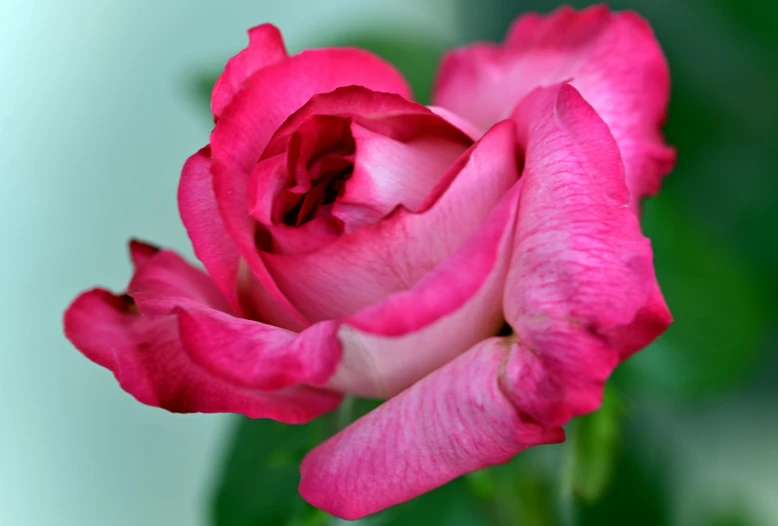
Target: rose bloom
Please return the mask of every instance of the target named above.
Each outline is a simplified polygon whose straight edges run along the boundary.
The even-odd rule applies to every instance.
[[[668,67],[649,25],[633,12],[613,13],[601,5],[578,12],[565,7],[547,16],[532,14],[517,18],[503,44],[477,44],[450,52],[441,63],[432,108],[414,102],[406,81],[392,66],[368,52],[350,48],[310,50],[288,57],[279,30],[268,24],[250,30],[249,46],[228,62],[212,93],[215,126],[208,144],[185,162],[179,188],[179,211],[205,272],[172,252],[134,241],[129,245],[135,272],[124,295],[96,288],[79,296],[65,314],[65,334],[87,358],[113,371],[122,388],[143,403],[178,412],[229,412],[299,424],[336,409],[346,394],[385,399],[385,403],[311,451],[302,463],[300,492],[310,503],[342,518],[355,519],[409,499],[472,470],[503,463],[527,447],[563,441],[566,421],[599,408],[606,380],[619,363],[655,339],[672,322],[655,277],[650,243],[641,233],[637,213],[641,198],[656,191],[675,159],[660,133],[669,94]]]

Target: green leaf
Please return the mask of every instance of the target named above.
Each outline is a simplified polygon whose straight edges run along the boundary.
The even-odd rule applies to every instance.
[[[562,449],[559,444],[531,448],[521,453],[505,465],[493,467],[468,474],[464,477],[468,484],[471,492],[485,505],[493,524],[500,526],[513,526],[519,524],[523,526],[557,526],[562,519],[558,505],[558,474],[560,470]]]
[[[238,422],[231,442],[214,497],[213,506],[213,523],[217,526],[250,526],[296,524],[316,524],[299,521],[305,513],[307,506],[298,495],[297,488],[299,480],[299,463],[305,453],[325,437],[325,430],[329,423],[330,418],[323,418],[306,425],[298,426],[288,425],[269,420],[253,420],[242,417]]]
[[[661,458],[646,454],[635,434],[637,426],[630,426],[625,431],[625,447],[617,449],[617,454],[612,463],[615,468],[612,481],[607,490],[599,499],[591,503],[578,501],[575,512],[577,526],[670,526],[672,510],[669,498],[668,471]]]
[[[263,525],[306,526],[316,526],[330,524],[331,517],[325,513],[315,509],[303,501],[298,492],[300,462],[307,452],[348,423],[365,414],[379,405],[377,401],[347,398],[339,410],[319,418],[305,425],[289,425],[265,419],[259,420],[240,418],[235,428],[213,496],[212,517],[214,526],[259,526]]]
[[[480,525],[487,526],[497,524],[488,516],[488,508],[477,499],[464,479],[457,479],[439,488],[401,505],[391,508],[360,521],[360,525],[371,526],[428,526],[437,524],[451,526],[467,526]]]
[[[600,500],[607,490],[611,482],[615,467],[615,460],[621,446],[621,423],[623,411],[621,400],[613,389],[607,389],[600,409],[593,413],[573,420],[568,427],[565,446],[569,456],[564,491],[569,492],[573,501],[590,504]]]

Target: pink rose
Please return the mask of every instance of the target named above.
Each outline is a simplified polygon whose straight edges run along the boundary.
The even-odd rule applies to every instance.
[[[599,406],[605,382],[617,364],[655,339],[672,321],[654,276],[650,242],[642,235],[635,211],[642,196],[656,191],[675,158],[659,134],[668,97],[668,67],[649,27],[639,16],[596,7],[579,12],[565,7],[548,16],[528,15],[517,20],[503,45],[479,44],[451,52],[443,61],[432,108],[415,103],[404,80],[388,63],[357,49],[318,49],[288,57],[279,31],[268,24],[250,30],[250,46],[229,61],[213,92],[212,107],[216,123],[209,144],[185,162],[179,189],[180,212],[205,273],[172,252],[136,242],[129,245],[136,272],[123,296],[97,289],[82,294],[65,313],[65,334],[88,358],[113,371],[122,387],[142,402],[178,412],[230,412],[293,423],[305,422],[337,407],[345,393],[389,400],[312,451],[302,463],[301,493],[310,503],[350,520],[412,498],[469,471],[505,462],[524,448],[564,440],[562,424]]]

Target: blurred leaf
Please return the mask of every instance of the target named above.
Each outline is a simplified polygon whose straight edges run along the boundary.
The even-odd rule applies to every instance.
[[[304,514],[307,506],[298,495],[297,488],[299,480],[299,463],[305,453],[325,437],[329,418],[321,418],[307,425],[297,426],[288,425],[269,420],[255,420],[241,418],[236,428],[220,478],[213,505],[213,523],[217,526],[251,526],[292,524]]]
[[[612,480],[621,439],[621,421],[623,410],[621,400],[613,389],[607,389],[601,408],[595,412],[573,420],[567,430],[568,437],[565,446],[571,454],[569,464],[565,491],[569,491],[574,501],[590,504],[599,500],[607,490]]]
[[[710,521],[706,522],[706,526],[752,526],[756,523],[747,514],[735,512],[728,512],[719,514],[712,518]]]
[[[737,256],[711,241],[702,231],[696,229],[693,223],[668,196],[646,202],[643,225],[654,246],[657,272],[662,289],[676,321],[651,347],[628,361],[619,376],[626,374],[644,388],[667,395],[690,399],[731,387],[757,364],[766,351],[764,343],[769,330],[770,296],[753,272]]]
[[[638,445],[639,441],[630,433],[625,434],[625,443],[630,445],[619,449],[613,463],[615,469],[612,482],[607,491],[599,500],[590,504],[579,503],[576,510],[576,526],[670,526],[671,509],[669,497],[670,488],[667,483],[670,477],[663,459],[649,458]]]
[[[207,118],[212,119],[210,104],[211,93],[215,83],[222,70],[215,67],[194,72],[187,77],[186,90],[188,96],[194,104]]]
[[[492,525],[496,524],[489,516],[486,507],[474,496],[465,480],[460,478],[406,503],[391,508],[360,521],[360,525],[371,526],[425,526],[438,525],[455,526]]]
[[[519,454],[507,464],[493,467],[467,474],[464,478],[470,490],[488,511],[493,524],[500,526],[555,526],[560,524],[561,516],[558,509],[557,479],[561,462],[562,447],[557,444],[532,448]]]
[[[234,432],[213,497],[213,525],[218,526],[259,526],[264,525],[283,526],[316,526],[328,524],[331,517],[305,503],[298,494],[299,464],[305,454],[340,428],[378,406],[377,401],[347,398],[339,410],[319,418],[305,425],[289,425],[266,419],[258,420],[240,418]]]

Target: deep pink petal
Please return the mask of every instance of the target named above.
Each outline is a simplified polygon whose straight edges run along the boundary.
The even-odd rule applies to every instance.
[[[298,387],[272,392],[264,392],[235,386],[211,375],[190,361],[182,349],[175,315],[150,318],[140,315],[128,296],[116,296],[105,290],[97,289],[82,294],[67,310],[64,320],[66,336],[87,358],[112,371],[123,389],[145,404],[181,413],[201,412],[206,413],[227,412],[243,414],[253,418],[268,418],[289,423],[303,423],[336,408],[342,398],[335,393],[314,388]]]
[[[669,94],[669,73],[665,58],[648,23],[633,12],[611,13],[606,6],[594,6],[578,12],[566,6],[547,16],[529,14],[517,19],[503,45],[477,44],[454,51],[445,57],[438,78],[434,98],[435,104],[449,109],[485,129],[492,124],[510,115],[521,99],[537,87],[570,80],[608,125],[618,144],[626,167],[626,177],[632,196],[631,205],[635,210],[641,197],[658,192],[661,179],[673,167],[675,152],[665,145],[659,129],[663,123]]]
[[[299,384],[322,385],[333,375],[341,356],[341,346],[337,336],[338,324],[334,322],[323,322],[310,327],[299,334],[276,327],[234,317],[215,310],[189,307],[178,308],[180,334],[185,350],[196,363],[237,385],[259,389],[280,389]]]
[[[314,253],[294,256],[262,254],[274,278],[286,295],[309,320],[316,321],[353,315],[368,306],[380,302],[392,293],[410,290],[422,278],[460,248],[481,225],[518,178],[513,125],[507,122],[496,127],[454,164],[442,180],[433,202],[423,204],[427,208],[416,214],[400,209],[379,223],[342,236],[337,241]]]
[[[232,309],[220,291],[205,273],[189,264],[177,254],[169,250],[161,250],[138,268],[129,285],[127,293],[131,296],[140,312],[146,315],[154,316],[170,314],[181,304],[194,304],[230,313]]]
[[[309,453],[302,463],[300,490],[303,497],[313,505],[344,519],[356,519],[410,499],[471,471],[506,462],[519,452],[531,446],[559,442],[565,438],[560,428],[546,429],[524,418],[502,391],[500,377],[511,345],[503,339],[493,338],[483,342],[354,423]]]
[[[265,67],[251,76],[225,109],[211,136],[212,154],[214,158],[237,165],[243,169],[244,176],[253,168],[271,137],[286,119],[305,104],[314,95],[330,92],[342,86],[361,86],[374,91],[394,93],[410,99],[410,91],[406,82],[397,70],[381,59],[365,51],[349,48],[332,48],[305,51],[280,62]],[[244,181],[239,186],[246,186]]]
[[[176,314],[179,318],[179,331],[184,349],[196,364],[236,385],[260,389],[279,389],[302,383],[324,384],[334,372],[341,357],[341,346],[336,335],[338,327],[333,321],[312,326],[299,334],[279,327],[232,316],[231,308],[206,274],[190,265],[178,255],[170,251],[160,251],[138,269],[128,288],[128,295],[132,297],[139,312],[150,317]]]
[[[513,354],[506,370],[506,385],[519,409],[546,427],[560,426],[573,417],[598,408],[604,383],[622,357],[636,350],[635,345],[645,345],[665,328],[670,319],[656,285],[649,240],[642,236],[637,218],[628,208],[629,199],[618,148],[605,123],[570,84],[564,84],[537,90],[520,105],[514,117],[526,158],[513,257],[505,291],[505,316],[516,332],[521,351]]]
[[[205,147],[190,157],[184,165],[179,183],[178,194],[179,211],[193,246],[196,256],[203,263],[212,279],[222,291],[235,309],[239,308],[237,284],[240,261],[240,255],[237,248],[226,232],[215,198],[211,170],[210,147]]]
[[[132,239],[129,244],[130,257],[136,270],[139,268],[159,252],[159,248],[153,245],[134,239]]]
[[[215,118],[218,119],[222,111],[229,103],[237,92],[242,88],[249,77],[257,71],[267,66],[281,61],[287,58],[287,54],[282,35],[276,27],[270,24],[263,24],[248,30],[249,40],[249,46],[228,61],[222,74],[217,80],[214,86],[211,99],[211,108]]]

